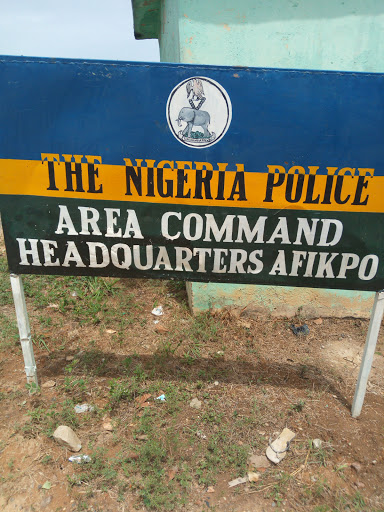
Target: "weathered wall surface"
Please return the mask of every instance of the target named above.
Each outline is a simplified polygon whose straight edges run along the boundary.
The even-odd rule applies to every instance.
[[[314,318],[319,316],[346,317],[368,317],[373,303],[372,293],[365,292],[353,293],[343,290],[322,290],[310,288],[297,288],[259,285],[259,286],[207,283],[187,283],[190,308],[195,312],[204,311],[210,309],[221,309],[232,305],[241,308],[245,308],[246,315],[253,316],[264,313],[274,316],[284,316],[291,317],[299,314],[307,318]]]
[[[236,0],[163,0],[162,27],[160,38],[161,59],[169,62],[174,55],[174,42],[178,38],[171,40],[170,35],[177,17],[179,37],[180,62],[193,63],[305,69],[349,70],[358,71],[384,72],[384,52],[377,51],[384,45],[384,2],[380,0]]]

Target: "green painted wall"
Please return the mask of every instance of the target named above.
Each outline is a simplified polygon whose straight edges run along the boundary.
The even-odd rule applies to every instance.
[[[159,39],[161,60],[170,62],[288,68],[384,72],[384,52],[379,50],[384,47],[384,0],[163,0],[160,4],[159,14],[160,20]],[[229,305],[247,306],[256,311],[268,311],[274,314],[292,315],[300,308],[303,314],[331,316],[369,316],[373,300],[373,293],[261,286],[246,286],[190,283],[187,288],[192,309],[198,310]],[[136,1],[135,18],[144,17],[145,2]],[[143,37],[155,37],[149,33]]]
[[[162,4],[160,43],[161,61],[173,61],[176,44],[180,50],[180,62],[193,63],[309,69],[346,70],[384,72],[384,52],[378,50],[384,46],[384,0],[181,0],[164,0]]]

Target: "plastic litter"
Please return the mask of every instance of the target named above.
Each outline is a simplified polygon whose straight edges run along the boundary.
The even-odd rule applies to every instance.
[[[288,449],[289,451],[291,441],[295,438],[296,434],[289,429],[285,427],[279,435],[273,442],[269,441],[269,445],[266,451],[266,455],[271,462],[277,464],[286,456]]]
[[[90,412],[94,411],[94,406],[90,405],[85,403],[86,404],[78,404],[74,407],[75,413],[79,414],[81,413]]]
[[[296,335],[308,335],[310,331],[308,326],[307,324],[303,324],[302,326],[295,327],[292,323],[290,327],[295,336]]]
[[[163,308],[160,304],[160,306],[154,308],[151,313],[156,316],[162,316],[164,314],[163,309]]]
[[[164,394],[161,395],[156,398],[155,399],[155,400],[159,400],[163,402],[167,401],[166,400],[166,398]]]
[[[87,455],[75,455],[77,456],[72,456],[67,459],[71,462],[73,462],[79,464],[87,463],[91,462],[91,458]]]
[[[238,486],[236,485],[247,483],[248,481],[248,477],[244,477],[242,478],[238,478],[233,480],[229,482],[228,481],[228,486],[231,487]]]

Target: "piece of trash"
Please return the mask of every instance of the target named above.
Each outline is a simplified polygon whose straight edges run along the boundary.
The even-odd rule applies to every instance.
[[[147,407],[151,404],[148,401],[148,399],[152,397],[152,395],[148,393],[147,394],[141,395],[137,397],[136,397],[135,401],[137,409],[138,408]]]
[[[318,439],[314,439],[312,442],[313,447],[316,449],[317,449],[321,448],[322,444],[322,440]]]
[[[216,380],[214,383],[215,386],[218,386],[219,384],[218,380],[217,382]]]
[[[164,314],[163,309],[163,308],[160,304],[160,306],[154,308],[151,313],[156,316],[162,316]]]
[[[206,492],[209,493],[214,493],[215,491],[214,487],[212,486],[210,486],[208,487]]]
[[[52,388],[56,386],[56,382],[52,380],[50,380],[43,383],[41,387],[44,388]]]
[[[50,490],[52,485],[51,486],[51,482],[47,481],[42,485],[42,489]]]
[[[260,478],[260,473],[254,472],[248,472],[248,478],[249,482],[257,482]]]
[[[49,304],[47,307],[47,309],[52,309],[50,308],[54,309],[58,309],[59,307],[59,305],[57,304]]]
[[[266,451],[266,455],[271,462],[277,464],[285,457],[290,446],[290,442],[295,438],[296,434],[289,429],[285,427],[278,437],[271,443],[270,441],[268,447]]]
[[[86,403],[84,404],[79,404],[75,405],[74,409],[77,414],[94,411],[94,406],[93,406]]]
[[[87,463],[91,462],[91,458],[87,455],[79,455],[75,456],[72,456],[67,459],[71,462],[73,462],[79,464]]]
[[[112,329],[106,329],[106,332],[109,334],[113,334],[117,333],[117,331]]]
[[[160,333],[167,333],[168,331],[168,329],[164,326],[160,324],[155,327],[155,330]],[[160,321],[158,320],[156,321],[154,321],[158,323]]]
[[[76,291],[72,291],[74,292],[71,292],[71,296],[74,297],[78,297],[78,293]]]
[[[168,479],[169,481],[173,480],[176,475],[177,471],[178,471],[178,467],[177,466],[173,466],[168,472]]]
[[[207,439],[207,436],[200,431],[198,431],[200,430],[196,431],[196,435],[202,439],[205,439],[203,440]]]
[[[228,486],[231,487],[237,486],[238,485],[243,484],[248,482],[248,478],[246,477],[242,477],[244,478],[239,477],[239,478],[233,480],[229,482],[228,481]]]
[[[190,407],[198,410],[201,409],[202,402],[196,398],[195,398],[189,403]]]
[[[270,467],[270,463],[268,459],[265,455],[251,455],[248,460],[248,463],[250,467],[257,469],[264,468],[268,468]]]
[[[164,394],[161,395],[156,398],[155,399],[155,400],[159,400],[165,402],[166,400],[166,398]]]
[[[66,361],[68,361],[69,362],[74,360],[74,356],[66,356]]]
[[[321,325],[323,322],[322,318],[319,318],[314,320],[314,324],[319,325]]]
[[[292,323],[290,327],[295,336],[296,335],[308,335],[310,331],[308,326],[306,325],[308,324],[304,324],[301,326],[295,327]]]
[[[155,319],[153,323],[155,324],[158,324],[160,321],[158,318],[156,321]]]
[[[220,350],[221,351],[217,351],[217,355],[222,356],[224,356],[224,351]]]
[[[143,440],[141,441],[148,440],[148,435],[138,435],[137,438],[139,440]]]

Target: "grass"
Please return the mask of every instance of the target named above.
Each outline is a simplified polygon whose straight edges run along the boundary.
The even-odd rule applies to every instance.
[[[74,411],[75,402],[71,399],[67,399],[58,407],[55,403],[47,407],[43,405],[38,405],[27,413],[30,418],[20,429],[23,435],[28,438],[34,438],[41,434],[51,437],[56,428],[60,425],[65,425],[75,429],[79,426],[80,421],[78,416]]]
[[[16,319],[8,316],[1,312],[0,313],[0,350],[3,351],[8,350],[14,347],[19,339],[19,335],[18,330],[16,323]]]
[[[57,381],[54,390],[37,390],[31,397],[23,391],[0,391],[1,404],[27,413],[28,419],[18,425],[17,432],[25,437],[40,440],[51,448],[36,463],[39,470],[56,472],[59,465],[67,468],[68,485],[77,510],[98,510],[97,500],[101,493],[107,493],[119,502],[133,502],[131,507],[150,511],[187,510],[192,502],[198,510],[206,510],[207,487],[215,486],[215,495],[236,496],[240,501],[247,488],[243,485],[227,492],[227,481],[247,475],[249,453],[264,454],[270,434],[288,426],[305,438],[296,444],[279,467],[266,469],[259,482],[249,484],[248,489],[259,492],[269,506],[273,500],[277,510],[294,510],[295,502],[302,504],[304,510],[319,512],[374,511],[367,497],[358,492],[350,494],[343,488],[333,492],[323,473],[331,470],[341,485],[348,482],[349,467],[336,464],[333,447],[327,442],[315,450],[306,431],[311,419],[311,409],[329,391],[312,387],[310,363],[304,357],[296,364],[290,365],[303,386],[295,392],[294,385],[274,379],[278,366],[268,373],[268,361],[273,357],[260,341],[285,324],[276,320],[251,330],[210,312],[192,316],[186,307],[184,283],[151,281],[121,283],[116,280],[102,278],[24,276],[24,280],[33,331],[34,346],[38,362],[46,380],[53,378]],[[3,308],[0,312],[0,349],[5,351],[16,347],[18,336],[15,318],[7,312],[13,301],[4,259],[0,258],[0,298]],[[83,443],[82,453],[89,454],[93,462],[81,465],[69,464],[64,450],[49,440],[59,424],[68,425],[78,433]],[[153,305],[163,304],[165,314],[161,321],[167,328],[166,334],[156,333],[150,311]],[[306,470],[317,479],[305,485],[291,474],[304,463],[309,449]],[[96,404],[95,413],[75,414],[74,405],[84,402]],[[107,434],[102,428],[104,415],[113,423],[113,432]],[[150,407],[139,407],[137,399],[149,393]],[[203,403],[200,411],[189,407],[190,401],[196,397]],[[154,400],[164,392],[166,403]],[[285,399],[278,386],[282,386],[290,398]],[[10,458],[7,468],[11,471],[16,466]],[[151,342],[151,349],[143,349],[148,337]],[[69,330],[79,333],[73,338],[66,335]],[[106,329],[117,330],[107,337]],[[14,407],[24,399],[22,407]],[[66,362],[67,354],[74,359]]]

